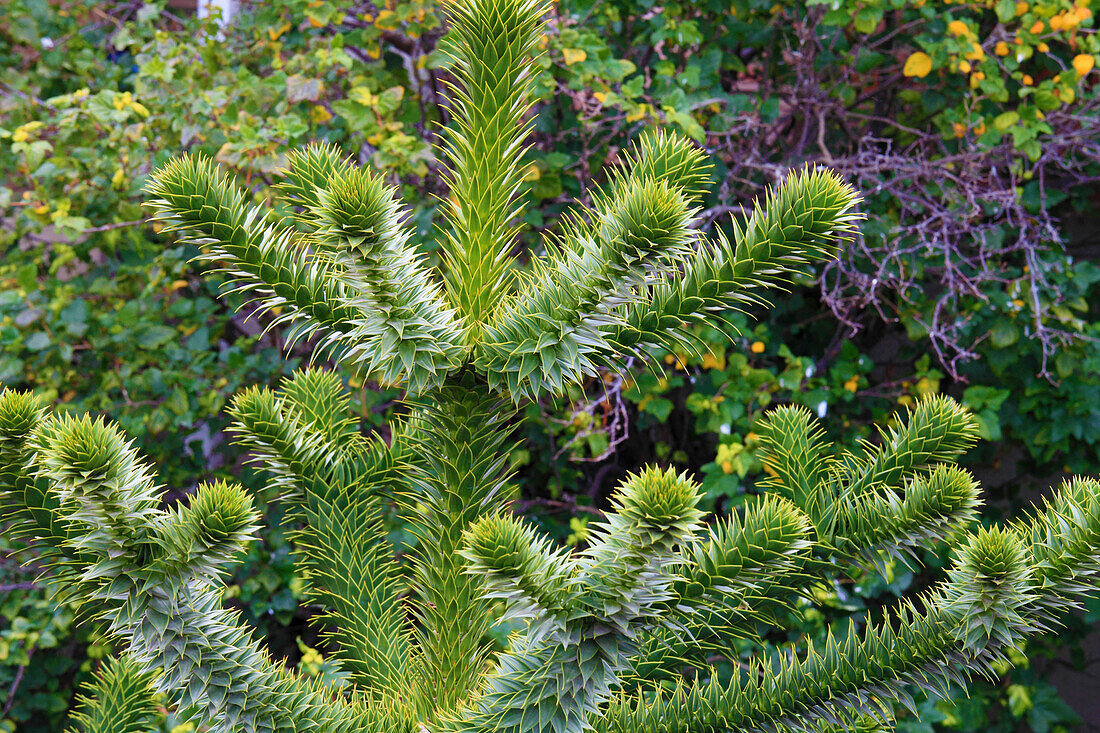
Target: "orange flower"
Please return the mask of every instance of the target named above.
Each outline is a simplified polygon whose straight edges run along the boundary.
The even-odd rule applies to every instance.
[[[1073,66],[1078,75],[1082,77],[1087,75],[1093,68],[1095,64],[1095,58],[1090,54],[1079,54],[1073,58]]]
[[[1004,41],[1000,41],[996,43],[994,49],[994,53],[998,56],[1007,56],[1009,53],[1009,47]]]

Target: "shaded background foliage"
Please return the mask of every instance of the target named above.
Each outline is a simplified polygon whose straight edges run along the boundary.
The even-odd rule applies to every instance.
[[[762,475],[753,424],[773,403],[799,402],[823,417],[832,436],[852,444],[923,394],[949,392],[977,412],[986,442],[966,458],[986,485],[989,519],[1015,514],[1063,473],[1100,473],[1100,250],[1089,217],[1097,204],[1100,137],[1095,61],[1100,52],[1089,2],[838,0],[833,2],[562,0],[544,42],[526,190],[530,202],[521,249],[558,221],[570,202],[590,196],[592,171],[614,161],[641,129],[660,123],[680,129],[705,146],[717,168],[701,224],[718,227],[793,166],[815,161],[838,169],[866,194],[864,235],[837,260],[753,319],[734,318],[742,334],[730,344],[719,332],[705,334],[713,354],[664,354],[665,371],[598,380],[558,402],[528,406],[522,445],[511,455],[523,493],[518,508],[566,543],[581,543],[616,479],[647,460],[689,470],[703,482],[713,512],[734,512]],[[180,14],[163,3],[9,0],[0,13],[0,253],[0,383],[42,392],[60,409],[107,414],[132,435],[178,498],[204,479],[238,475],[262,498],[266,490],[222,437],[224,401],[245,384],[273,384],[311,356],[307,343],[284,359],[280,335],[249,316],[248,304],[217,299],[218,286],[188,263],[197,252],[144,224],[140,189],[149,171],[180,150],[202,151],[234,170],[257,199],[265,199],[287,149],[315,140],[335,142],[359,161],[392,172],[430,244],[439,197],[446,197],[431,146],[446,114],[446,67],[434,49],[443,31],[434,2],[292,0],[247,4],[229,26]],[[0,730],[58,731],[77,685],[107,651],[94,629],[75,624],[73,609],[51,605],[20,548],[0,538]],[[1091,609],[1052,645],[1035,647],[997,682],[901,721],[902,730],[1084,730],[1097,725],[1086,708],[1072,709],[1049,679],[1056,666],[1087,667],[1087,635],[1099,609]],[[278,654],[312,674],[331,674],[304,619],[291,549],[277,528],[256,543],[228,593]],[[819,585],[790,634],[768,639],[772,653],[797,648],[837,616],[873,617],[885,603],[936,580],[898,567],[885,576]],[[382,430],[397,396],[348,375],[363,430]]]

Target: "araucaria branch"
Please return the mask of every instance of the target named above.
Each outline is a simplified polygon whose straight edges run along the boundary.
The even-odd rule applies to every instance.
[[[257,530],[258,514],[241,486],[204,483],[183,508],[163,510],[155,478],[118,429],[101,421],[49,414],[39,398],[11,391],[0,392],[0,483],[6,517],[39,548],[57,590],[82,601],[126,651],[101,676],[73,725],[97,733],[146,730],[157,690],[204,730],[220,732],[537,733],[886,729],[914,686],[935,694],[982,673],[1093,590],[1100,556],[1100,482],[1074,478],[1032,515],[1007,526],[971,531],[980,498],[976,482],[953,463],[976,439],[975,419],[949,399],[927,399],[861,454],[838,453],[802,409],[777,408],[760,433],[772,479],[765,494],[709,527],[698,509],[699,487],[686,475],[651,467],[625,479],[583,551],[565,553],[508,511],[510,430],[519,404],[651,357],[657,347],[704,348],[692,329],[762,299],[805,263],[831,257],[858,220],[856,192],[825,169],[794,172],[726,236],[706,237],[692,226],[709,174],[705,153],[670,133],[646,133],[599,192],[521,269],[514,256],[535,54],[544,26],[542,0],[454,0],[446,4],[453,119],[438,150],[448,170],[439,272],[419,254],[396,189],[326,146],[292,152],[279,191],[295,215],[257,207],[208,159],[179,157],[158,170],[147,187],[157,221],[195,243],[261,310],[349,370],[407,389],[409,409],[387,443],[358,433],[340,377],[315,369],[300,371],[277,390],[246,389],[231,407],[237,435],[282,492],[308,589],[348,683],[339,689],[297,677],[270,659],[221,599],[222,577]],[[875,624],[831,633],[800,656],[750,664],[748,673],[724,680],[710,667],[734,642],[776,622],[825,565],[872,568],[892,556],[913,561],[918,547],[943,540],[955,546],[948,580]],[[416,539],[399,567],[384,532],[383,515],[402,515]],[[518,622],[505,650],[494,651],[487,633],[502,613]]]

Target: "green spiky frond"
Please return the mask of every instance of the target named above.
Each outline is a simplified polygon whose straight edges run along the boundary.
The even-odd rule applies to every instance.
[[[776,476],[764,485],[796,502],[811,518],[820,538],[836,554],[851,561],[874,564],[887,555],[904,559],[926,542],[941,540],[973,520],[980,502],[978,484],[968,472],[950,464],[977,440],[977,422],[971,414],[948,397],[933,397],[919,402],[904,425],[883,432],[877,445],[865,443],[862,455],[845,454],[835,457],[810,413],[801,407],[782,407],[770,413],[758,430],[764,438],[760,457]]]
[[[624,323],[607,336],[619,350],[630,350],[646,344],[691,348],[695,347],[683,325],[695,322],[714,322],[717,312],[763,303],[761,289],[782,286],[788,281],[790,271],[808,262],[832,256],[837,241],[848,237],[860,215],[853,210],[861,197],[830,170],[806,169],[787,178],[775,191],[770,193],[743,224],[735,222],[732,240],[719,233],[717,240],[700,249],[683,263],[683,272],[663,276],[636,301],[625,305],[620,313]]]
[[[22,458],[22,465],[3,464],[4,475],[26,473],[43,490],[27,497],[42,500],[21,517],[23,536],[57,542],[48,563],[62,570],[67,592],[84,601],[86,612],[104,622],[110,635],[127,643],[129,658],[142,668],[156,670],[156,687],[213,731],[328,731],[397,730],[398,717],[390,707],[367,707],[357,702],[346,702],[331,689],[296,678],[268,658],[235,613],[221,606],[221,576],[254,532],[257,516],[242,488],[219,483],[202,486],[185,510],[159,510],[159,493],[148,469],[114,427],[94,420],[37,416],[21,439],[7,441],[5,458]],[[12,425],[28,414],[27,401],[14,392],[0,391],[0,424]],[[37,519],[47,512],[66,517],[66,533],[51,535],[51,522]]]
[[[490,386],[516,398],[531,397],[545,392],[560,393],[565,386],[596,375],[598,366],[613,363],[617,352],[606,335],[620,324],[613,308],[628,298],[652,270],[659,256],[685,254],[695,237],[689,226],[692,216],[680,191],[661,181],[643,178],[618,188],[601,203],[598,220],[589,227],[575,226],[563,246],[548,261],[537,261],[517,292],[500,307],[495,318],[486,326],[483,340],[478,344],[476,366],[486,377]]]
[[[293,323],[288,342],[303,338],[318,338],[318,345],[339,360],[391,384],[405,382],[413,394],[439,383],[462,359],[462,327],[442,301],[442,293],[411,248],[394,192],[375,175],[346,164],[337,164],[323,151],[302,155],[291,164],[293,199],[305,203],[314,234],[306,235],[279,224],[265,223],[264,211],[246,204],[239,189],[206,158],[180,158],[169,162],[154,175],[147,186],[157,220],[170,230],[181,231],[206,248],[203,259],[221,264],[236,291],[249,294],[261,312],[282,311],[270,325]],[[305,194],[298,189],[324,177],[324,187]]]
[[[125,656],[110,659],[96,672],[90,684],[86,685],[86,694],[78,696],[76,710],[71,718],[72,726],[68,733],[149,733],[156,726],[158,712],[154,688],[155,675]]]
[[[433,400],[420,402],[410,422],[410,452],[419,459],[408,468],[409,493],[401,498],[410,515],[409,529],[418,541],[411,561],[415,592],[414,604],[420,677],[413,695],[431,718],[446,714],[471,693],[484,669],[489,648],[486,637],[492,617],[480,578],[466,573],[462,552],[464,532],[479,518],[497,513],[511,497],[507,456],[510,443],[508,423],[513,414],[497,397],[464,383],[443,389]]]
[[[593,541],[586,550],[571,558],[554,552],[513,519],[488,516],[468,531],[465,556],[472,561],[471,571],[485,575],[490,596],[506,599],[511,615],[522,614],[529,621],[525,633],[512,638],[508,652],[499,657],[472,709],[448,722],[447,730],[469,733],[514,732],[582,733],[598,714],[637,654],[639,634],[666,623],[676,569],[681,561],[677,549],[693,541],[702,514],[695,508],[700,497],[698,486],[673,472],[651,469],[625,480],[613,500],[614,512],[593,527]]]
[[[291,536],[302,559],[301,569],[311,599],[327,611],[322,618],[336,647],[336,655],[353,679],[376,696],[390,696],[410,675],[410,633],[399,602],[403,590],[380,519],[385,499],[393,496],[397,477],[397,452],[378,442],[362,440],[347,417],[348,397],[335,374],[308,369],[287,380],[277,394],[269,390],[246,390],[233,403],[234,428],[255,459],[267,467],[282,490],[282,498],[288,505],[287,520],[297,526]]]
[[[948,583],[919,599],[923,610],[905,600],[890,617],[859,632],[853,621],[844,633],[829,632],[823,644],[810,643],[801,657],[780,657],[777,666],[758,664],[749,673],[724,684],[715,679],[689,687],[682,685],[670,693],[620,698],[596,726],[596,731],[644,733],[751,731],[814,731],[823,723],[843,729],[866,724],[869,717],[888,727],[895,701],[904,704],[916,713],[909,687],[946,699],[952,686],[968,684],[971,675],[992,675],[992,664],[1004,659],[1004,651],[1035,630],[1027,613],[1039,597],[1054,598],[1058,594],[1037,586],[1027,566],[1028,545],[1012,528],[972,533],[960,547]],[[1082,538],[1078,529],[1065,528],[1065,534]]]
[[[348,160],[334,145],[314,144],[299,150],[291,151],[287,156],[287,168],[281,171],[283,178],[274,185],[275,190],[285,202],[296,208],[296,218],[300,226],[308,230],[314,230],[318,225],[311,212],[319,203],[320,194],[328,188],[329,182],[339,175],[345,174],[352,169]]]
[[[592,208],[570,217],[559,242],[549,242],[550,257],[535,260],[531,270],[523,276],[515,294],[508,297],[491,318],[477,347],[475,364],[492,387],[517,398],[560,392],[567,385],[595,375],[600,365],[617,366],[619,351],[608,335],[623,325],[615,309],[632,298],[659,272],[690,256],[698,235],[689,227],[696,213],[692,205],[710,168],[699,150],[683,139],[664,134],[646,135],[630,157],[628,169],[613,176],[605,191],[596,191]]]
[[[615,187],[636,179],[648,179],[665,182],[681,191],[690,205],[699,205],[708,192],[713,167],[701,150],[687,139],[659,129],[645,131],[631,152],[630,159],[636,161],[628,173],[622,171],[613,177],[611,186]]]
[[[450,61],[449,69],[457,81],[450,88],[451,124],[444,130],[442,153],[449,163],[445,178],[450,192],[442,207],[449,226],[445,233],[443,252],[447,264],[446,281],[451,304],[476,328],[494,308],[511,283],[517,192],[523,180],[523,158],[531,122],[523,120],[531,104],[529,97],[535,69],[532,57],[543,29],[542,18],[549,8],[543,0],[455,0],[443,8],[452,27],[440,48]]]

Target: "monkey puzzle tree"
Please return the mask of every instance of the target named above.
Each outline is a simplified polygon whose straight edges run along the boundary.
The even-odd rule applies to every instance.
[[[836,453],[804,410],[778,408],[760,431],[773,477],[767,491],[734,516],[705,526],[696,483],[671,471],[649,467],[624,481],[583,551],[564,553],[508,512],[510,429],[520,403],[650,355],[654,347],[699,348],[693,324],[722,324],[722,312],[756,302],[805,261],[827,257],[856,220],[856,193],[825,170],[793,174],[727,237],[705,238],[691,225],[708,177],[704,156],[684,140],[658,133],[643,136],[629,161],[524,269],[513,254],[535,48],[543,28],[542,0],[457,0],[448,4],[453,118],[441,144],[449,188],[440,274],[418,257],[394,189],[325,146],[292,153],[280,188],[295,216],[257,208],[208,160],[182,157],[163,166],[148,185],[157,219],[194,240],[266,312],[349,368],[407,388],[409,410],[386,442],[359,434],[338,376],[310,368],[275,389],[247,389],[232,405],[235,430],[284,493],[304,575],[349,683],[340,689],[297,677],[267,657],[235,615],[221,606],[221,578],[256,528],[258,514],[239,485],[203,483],[186,506],[163,510],[154,477],[116,428],[101,421],[49,414],[33,395],[0,392],[0,487],[12,526],[39,546],[59,592],[75,597],[124,644],[125,654],[102,674],[74,724],[87,731],[144,731],[152,714],[151,691],[159,690],[210,731],[606,732],[888,728],[893,707],[914,685],[934,693],[988,670],[1027,635],[1049,627],[1091,588],[1100,546],[1100,483],[1069,481],[1043,509],[1008,526],[968,531],[979,501],[976,482],[953,462],[976,438],[974,419],[948,399],[927,400],[862,454]],[[722,681],[709,666],[738,639],[759,634],[829,567],[869,566],[945,538],[955,543],[950,579],[872,625],[848,626],[796,656],[756,662],[741,676]],[[397,510],[417,539],[398,563],[384,534],[383,513]],[[486,637],[497,607],[519,627],[498,653]]]

